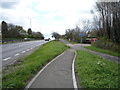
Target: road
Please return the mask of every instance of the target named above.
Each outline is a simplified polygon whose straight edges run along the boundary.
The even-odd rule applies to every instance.
[[[18,43],[6,44],[2,45],[2,66],[10,65],[10,64],[14,63],[17,59],[22,57],[28,54],[33,51],[39,46],[47,42],[43,40],[36,40],[38,41],[34,41],[22,42]]]

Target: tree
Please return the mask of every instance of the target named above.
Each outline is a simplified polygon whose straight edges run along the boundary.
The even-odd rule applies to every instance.
[[[27,34],[26,30],[22,29],[21,31],[20,29],[20,35],[27,35]]]
[[[40,39],[44,39],[44,37],[42,33],[41,32],[37,32],[37,37]]]
[[[23,27],[21,26],[16,25],[16,26],[12,24],[8,24],[8,34],[9,38],[20,38],[21,37],[20,33],[23,29]]]
[[[79,34],[84,32],[81,32],[81,29],[76,25],[76,27],[72,29],[67,29],[66,32],[65,36],[66,38],[67,39],[71,41],[78,42],[80,42],[80,38]]]
[[[8,36],[8,27],[6,22],[4,21],[2,21],[1,30],[2,36],[3,38],[7,38]]]
[[[120,29],[119,31],[120,27],[120,2],[97,2],[96,5],[97,15],[96,17],[98,18],[99,24],[98,32],[99,36],[100,37],[104,37],[108,39],[114,41],[112,42],[120,43]],[[98,24],[98,23],[96,23],[96,20],[94,20],[94,24],[97,24]]]
[[[32,35],[32,31],[30,27],[27,32],[28,32],[28,35]]]
[[[67,37],[65,38],[71,41],[73,41],[73,34],[74,30],[72,29],[67,29],[66,32],[65,36]]]
[[[92,29],[92,25],[90,24],[92,24],[89,19],[83,19],[82,21],[82,25],[83,29],[82,27],[82,32],[86,33]]]
[[[26,30],[22,29],[24,30],[20,30],[19,35],[20,33],[20,38],[24,38],[23,39],[28,37]]]
[[[44,37],[42,33],[40,32],[33,32],[33,36],[32,34],[33,38],[37,39],[41,39],[39,40],[44,39]]]
[[[4,38],[10,38],[8,39],[13,38],[20,38],[18,39],[24,38],[28,38],[26,37],[37,39],[44,39],[44,37],[42,33],[40,32],[32,32],[31,28],[28,29],[28,31],[24,30],[22,26],[16,25],[9,23],[11,24],[8,24],[4,21],[2,21],[1,26],[1,31],[0,36],[1,36]],[[1,34],[2,32],[2,35]],[[28,33],[28,34],[27,35],[27,33]]]
[[[53,32],[52,34],[52,38],[53,37],[57,40],[59,40],[60,36],[61,35],[56,32]]]

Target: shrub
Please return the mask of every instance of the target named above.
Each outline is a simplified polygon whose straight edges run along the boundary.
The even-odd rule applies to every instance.
[[[116,43],[110,41],[104,38],[102,38],[97,41],[91,44],[93,45],[100,48],[109,50],[120,53],[120,46]]]

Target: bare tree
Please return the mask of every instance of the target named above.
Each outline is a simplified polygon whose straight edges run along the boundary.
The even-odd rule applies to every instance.
[[[100,37],[106,37],[106,38],[118,43],[120,43],[120,29],[119,31],[120,27],[120,2],[97,2],[96,5],[96,9],[98,14],[95,16],[94,23],[95,28],[97,29]],[[97,21],[96,19],[97,16]]]
[[[89,22],[91,21],[87,19],[83,19],[82,22],[83,26],[82,24],[83,27],[82,30],[85,34],[86,33],[92,29],[92,22]]]

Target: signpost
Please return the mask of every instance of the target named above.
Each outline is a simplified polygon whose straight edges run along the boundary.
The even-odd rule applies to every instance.
[[[81,38],[81,51],[82,49],[82,36],[85,36],[85,34],[79,34],[79,35]]]

